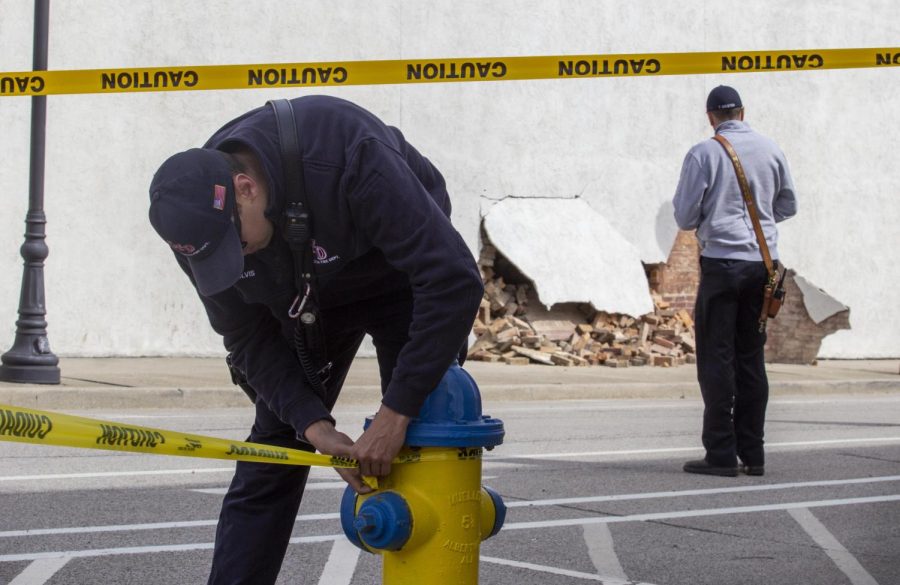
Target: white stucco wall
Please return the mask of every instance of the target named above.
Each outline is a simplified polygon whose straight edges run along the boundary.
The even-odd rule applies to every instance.
[[[895,357],[900,355],[898,268],[900,166],[895,163],[896,120],[900,105],[900,68],[816,72],[330,88],[326,92],[358,102],[397,127],[444,171],[454,199],[454,220],[472,249],[477,251],[480,199],[508,196],[582,197],[635,245],[648,263],[665,260],[675,232],[669,203],[686,149],[710,134],[703,112],[706,92],[719,82],[734,85],[742,93],[751,125],[776,139],[788,155],[799,191],[800,215],[783,225],[781,249],[783,262],[851,307],[852,330],[825,338],[822,357]],[[704,0],[665,3],[649,0],[494,0],[284,2],[233,0],[73,0],[51,3],[50,69],[411,58],[836,48],[900,46],[900,4],[896,0],[711,2]],[[46,200],[50,252],[45,271],[50,343],[58,355],[221,354],[220,342],[209,330],[199,302],[146,221],[147,185],[155,168],[169,154],[200,143],[223,122],[271,98],[301,95],[312,90],[234,90],[230,91],[49,97]],[[19,253],[27,204],[30,99],[0,97],[0,352],[13,342],[22,263]],[[0,71],[23,71],[31,68],[32,2],[0,0]]]

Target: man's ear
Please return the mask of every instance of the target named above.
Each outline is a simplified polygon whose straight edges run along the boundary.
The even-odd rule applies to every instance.
[[[256,181],[246,173],[236,173],[233,178],[236,198],[251,201],[256,198],[258,193],[256,183]]]
[[[710,124],[714,129],[716,126],[716,124],[714,119],[712,113],[708,112],[707,113],[708,120]]]

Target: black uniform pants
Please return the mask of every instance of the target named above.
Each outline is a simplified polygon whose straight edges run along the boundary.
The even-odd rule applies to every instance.
[[[256,463],[238,462],[233,480],[224,500],[218,524],[211,572],[209,585],[266,585],[275,583],[289,542],[309,472],[309,467]],[[409,293],[396,293],[372,300],[321,312],[326,353],[333,364],[330,378],[326,385],[329,392],[327,407],[332,408],[365,333],[371,334],[376,350],[383,393],[389,382],[400,351],[407,341],[412,312],[412,299]],[[262,400],[257,400],[255,421],[247,441],[313,451],[311,446],[296,439],[297,432],[274,415]]]
[[[746,465],[764,466],[763,434],[768,395],[768,385],[764,360],[765,332],[759,332],[758,321],[762,305],[766,271],[763,262],[731,260],[701,257],[701,277],[695,309],[695,324],[698,378],[705,407],[703,420],[702,443],[706,450],[706,461],[715,466],[735,466],[739,457]]]

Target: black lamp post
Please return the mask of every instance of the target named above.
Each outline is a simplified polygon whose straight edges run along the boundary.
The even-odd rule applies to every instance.
[[[25,220],[26,227],[25,240],[20,250],[24,262],[24,266],[15,338],[12,348],[0,357],[0,381],[27,383],[58,384],[60,380],[59,360],[50,349],[47,333],[43,268],[45,260],[49,253],[45,240],[46,217],[43,210],[46,130],[46,96],[32,96],[29,208]],[[35,0],[35,9],[33,71],[47,71],[48,57],[49,0]]]

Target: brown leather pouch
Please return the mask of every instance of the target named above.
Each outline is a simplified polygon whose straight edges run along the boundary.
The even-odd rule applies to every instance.
[[[766,310],[767,317],[774,320],[785,301],[786,295],[786,291],[784,287],[784,278],[785,280],[787,270],[784,270],[780,278],[771,293]]]
[[[767,310],[767,315],[769,319],[774,319],[777,315],[779,311],[783,304],[784,296],[784,289],[774,291],[769,303]],[[781,296],[780,298],[777,296],[780,291]]]

